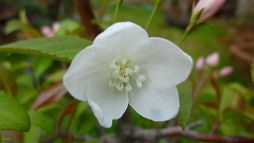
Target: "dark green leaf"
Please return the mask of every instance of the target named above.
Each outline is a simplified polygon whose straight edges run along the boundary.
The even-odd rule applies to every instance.
[[[185,83],[186,85],[182,84],[180,88],[183,90],[179,90],[180,92],[180,96],[179,94],[180,100],[180,108],[179,113],[177,119],[177,120],[181,125],[181,126],[185,128],[190,118],[192,107],[192,94],[190,85],[187,85],[189,83]]]
[[[44,38],[39,38],[28,40],[20,41],[13,43],[5,45],[0,46],[0,52],[8,52],[21,54],[25,54],[39,56],[43,56],[52,58],[58,60],[67,62],[71,61],[74,56],[81,50],[87,46],[90,45],[91,42],[82,38],[73,36],[60,36],[62,37]]]
[[[14,75],[5,65],[0,63],[0,89],[2,84],[2,86],[3,86],[5,90],[9,95],[13,95],[13,96],[17,95],[17,90],[16,79]]]
[[[30,120],[27,112],[24,107],[17,102],[14,98],[5,94],[4,92],[0,91],[0,130],[8,129],[15,130],[24,131],[28,131],[30,128]]]
[[[28,33],[30,36],[35,37],[39,37],[41,36],[40,32],[33,27],[29,24],[21,21],[19,20],[10,20],[6,25],[5,32],[6,34],[10,34],[11,32],[18,31],[22,31]]]
[[[33,125],[37,126],[46,131],[49,132],[53,131],[53,130],[55,126],[53,119],[47,116],[42,113],[38,112],[30,112],[29,114],[30,116],[32,125]]]

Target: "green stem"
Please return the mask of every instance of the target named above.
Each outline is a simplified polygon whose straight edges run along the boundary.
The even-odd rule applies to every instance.
[[[191,23],[190,26],[189,24],[185,31],[183,35],[178,43],[179,46],[184,42],[186,38],[193,28],[194,27]]]
[[[146,24],[145,29],[147,30],[148,29],[153,18],[160,4],[161,0],[156,0],[155,5],[151,14]]]
[[[113,23],[115,23],[117,19],[119,13],[120,7],[122,3],[123,0],[116,0],[116,6],[113,19]]]

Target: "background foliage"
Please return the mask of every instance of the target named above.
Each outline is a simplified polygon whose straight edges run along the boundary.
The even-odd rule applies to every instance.
[[[65,0],[61,1],[57,0],[50,1],[46,0],[35,1],[31,0],[22,1],[10,0],[2,0],[0,4],[1,11],[0,16],[0,125],[2,139],[10,137],[25,143],[48,142],[97,142],[102,141],[115,142],[112,140],[126,137],[125,132],[130,127],[122,126],[125,124],[144,129],[161,129],[178,127],[180,137],[173,134],[162,138],[155,138],[159,142],[196,142],[197,138],[184,135],[181,127],[190,129],[196,133],[219,136],[231,136],[235,137],[242,136],[246,138],[254,138],[254,63],[254,26],[249,17],[253,18],[253,9],[244,13],[241,8],[243,2],[238,2],[238,8],[232,16],[227,3],[216,18],[196,28],[181,46],[183,50],[190,54],[195,61],[201,56],[206,57],[215,52],[220,55],[217,65],[213,66],[206,65],[200,70],[194,67],[190,79],[178,86],[181,102],[180,113],[176,119],[166,122],[153,122],[142,117],[131,109],[127,115],[121,121],[115,121],[113,127],[109,129],[105,129],[99,126],[94,116],[86,102],[78,102],[69,95],[62,84],[62,77],[72,58],[83,48],[90,44],[95,35],[112,23],[116,2],[112,0],[103,0],[91,1],[91,7],[97,20],[91,22],[96,24],[97,28],[90,29],[91,24],[84,23],[87,17],[79,14],[82,10],[77,6],[78,0],[74,2]],[[155,15],[148,29],[149,35],[163,37],[177,43],[184,32],[184,28],[187,24],[185,19],[179,19],[171,8],[172,4],[165,0],[160,9]],[[153,9],[155,1],[125,0],[121,6],[117,21],[132,21],[144,27]],[[224,66],[233,66],[233,72],[224,76],[219,74]],[[42,30],[44,26],[48,26],[53,34],[49,37]],[[59,25],[58,29],[53,31],[53,25],[56,21]],[[181,7],[181,3],[176,5],[172,5],[176,7]],[[180,14],[182,9],[178,9]]]

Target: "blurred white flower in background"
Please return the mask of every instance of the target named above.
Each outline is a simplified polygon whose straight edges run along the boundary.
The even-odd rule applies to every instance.
[[[112,25],[99,35],[97,36],[92,45],[84,49],[75,57],[63,78],[64,85],[73,97],[80,100],[88,102],[100,124],[105,127],[112,127],[112,120],[120,118],[126,110],[129,105],[137,112],[144,117],[156,121],[163,121],[171,119],[177,115],[179,108],[179,98],[176,86],[187,78],[191,71],[192,67],[192,60],[190,56],[185,53],[173,43],[165,39],[154,37],[149,37],[145,30],[136,24],[129,22],[121,22]]]

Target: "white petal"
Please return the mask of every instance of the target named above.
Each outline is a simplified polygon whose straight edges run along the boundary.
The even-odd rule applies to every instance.
[[[136,55],[140,55],[136,60],[140,67],[143,68],[147,77],[154,80],[157,80],[157,84],[159,84],[172,85],[170,86],[176,85],[183,81],[187,78],[191,71],[193,63],[192,58],[171,42],[165,39],[155,37],[151,37],[147,43],[146,48],[140,49],[136,54]]]
[[[84,101],[86,101],[87,100],[86,95],[87,82],[86,78],[86,74],[84,74],[87,68],[86,62],[91,58],[92,50],[94,50],[90,47],[87,47],[77,54],[73,60],[70,66],[65,74],[63,78],[63,83],[65,87],[71,94],[73,96],[77,99]]]
[[[108,79],[103,75],[98,75],[98,77],[96,80],[90,81],[87,94],[89,105],[90,105],[100,124],[105,127],[111,127],[112,125],[112,120],[115,119],[119,119],[123,114],[126,110],[128,105],[128,97],[126,93],[120,92],[115,89],[116,88],[109,87],[109,79]]]
[[[129,103],[134,109],[137,112],[144,117],[150,119],[154,121],[164,121],[169,120],[175,117],[176,117],[177,114],[179,110],[179,98],[178,94],[177,89],[176,87],[163,86],[156,84],[152,83],[148,83],[141,89],[137,89],[132,92],[129,96]]]
[[[107,118],[104,118],[105,115],[104,114],[101,108],[102,107],[99,107],[96,103],[92,101],[88,101],[88,103],[92,110],[95,115],[95,116],[99,122],[100,124],[101,125],[107,128],[111,127],[112,125],[112,121]]]
[[[147,39],[148,37],[148,35],[144,29],[138,25],[135,24],[131,22],[120,22],[115,24],[114,24],[106,29],[103,33],[99,34],[95,39],[93,43],[94,46],[99,46],[103,45],[106,48],[113,48],[116,52],[124,54],[127,52],[127,53],[132,50],[135,50],[140,44],[138,43],[142,43],[142,41]]]

